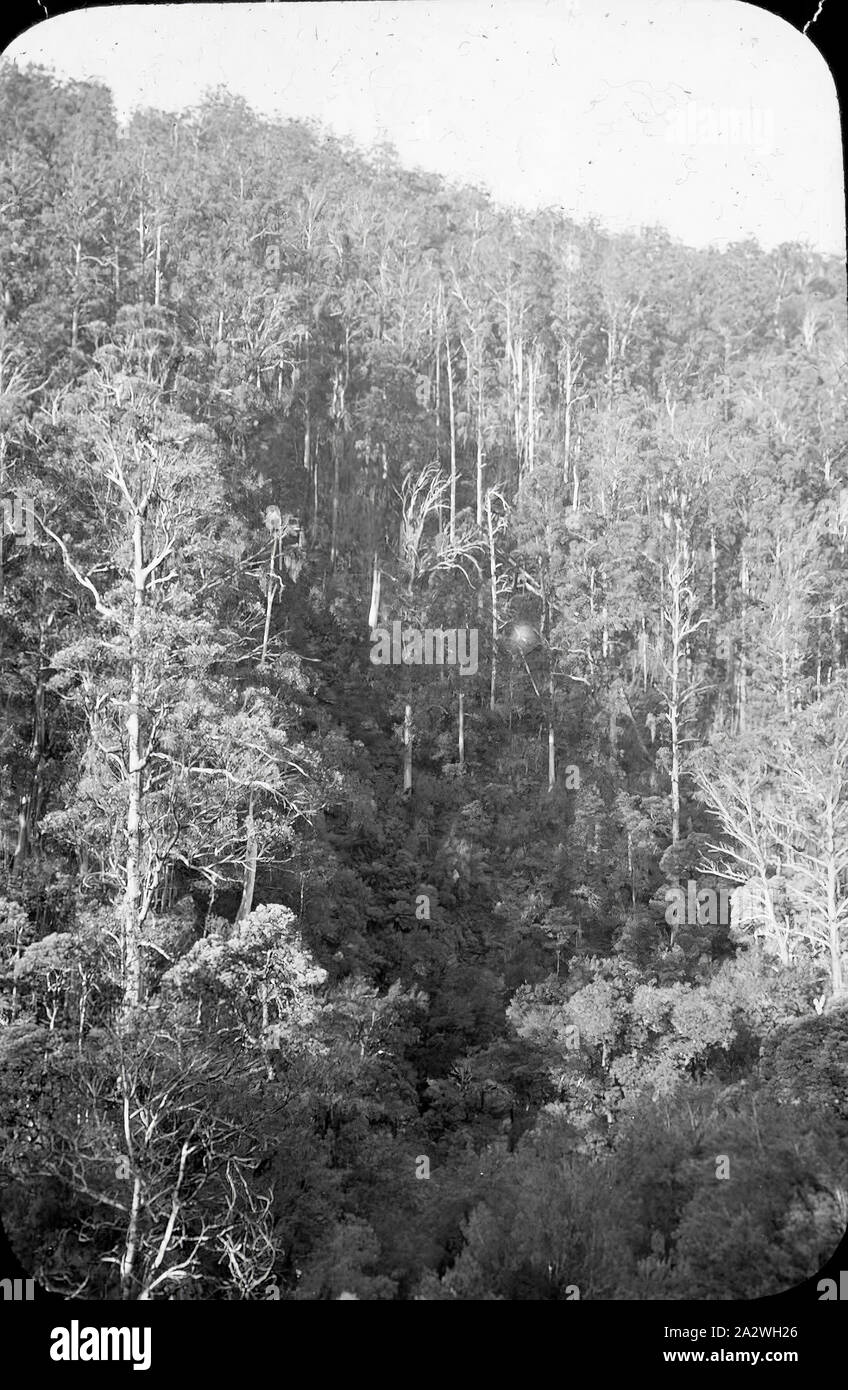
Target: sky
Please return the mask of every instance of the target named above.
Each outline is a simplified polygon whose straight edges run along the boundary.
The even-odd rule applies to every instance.
[[[91,9],[42,21],[7,48],[5,57],[45,65],[64,77],[100,79],[112,88],[119,117],[147,104],[174,111],[195,105],[207,90],[224,84],[264,114],[313,119],[364,146],[390,140],[403,163],[485,186],[498,201],[526,207],[559,206],[580,221],[593,217],[614,231],[661,223],[677,238],[695,247],[756,237],[764,247],[799,240],[827,253],[845,254],[842,152],[836,89],[826,64],[811,42],[783,21],[741,0],[408,0],[345,0],[341,3],[118,6]]]

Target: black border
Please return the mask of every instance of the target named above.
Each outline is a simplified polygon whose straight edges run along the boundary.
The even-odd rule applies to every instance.
[[[58,1364],[49,1358],[50,1331],[76,1318],[81,1325],[149,1326],[152,1330],[153,1363],[143,1383],[190,1373],[216,1383],[241,1375],[278,1385],[304,1376],[322,1380],[334,1373],[415,1383],[417,1377],[439,1387],[469,1366],[478,1378],[492,1365],[503,1377],[515,1370],[525,1377],[555,1375],[558,1381],[604,1379],[616,1372],[687,1376],[693,1370],[662,1361],[664,1349],[795,1350],[800,1360],[787,1368],[804,1377],[844,1378],[844,1311],[820,1303],[819,1280],[848,1275],[848,1231],[831,1258],[815,1277],[780,1294],[746,1302],[572,1303],[552,1322],[541,1314],[528,1313],[506,1322],[497,1303],[485,1304],[491,1315],[443,1313],[427,1324],[428,1342],[415,1339],[421,1320],[408,1324],[412,1336],[396,1345],[390,1333],[403,1334],[403,1313],[362,1325],[360,1315],[339,1325],[339,1335],[327,1337],[326,1313],[317,1324],[314,1303],[268,1302],[260,1312],[256,1303],[112,1303],[64,1300],[37,1287],[34,1302],[0,1302],[0,1361],[7,1384],[25,1384],[31,1375],[63,1383],[111,1383],[133,1373],[131,1366],[117,1363]],[[837,22],[838,0],[773,0],[757,5],[806,35],[829,65],[845,126],[846,57]],[[57,4],[15,0],[0,10],[0,51],[37,24],[71,12],[109,7],[59,0]],[[776,1340],[665,1340],[664,1328],[693,1329],[721,1324],[728,1327],[795,1326],[798,1336]],[[0,1226],[0,1276],[26,1278]],[[771,1375],[776,1367],[761,1364],[746,1373]],[[726,0],[728,9],[749,0]],[[522,0],[501,0],[520,6]]]

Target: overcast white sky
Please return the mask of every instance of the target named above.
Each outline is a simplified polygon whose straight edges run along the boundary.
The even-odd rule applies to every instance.
[[[404,162],[485,185],[501,202],[561,206],[581,219],[594,216],[613,229],[661,223],[693,246],[756,237],[766,246],[795,239],[841,255],[844,251],[844,200],[838,104],[830,71],[811,43],[784,22],[740,0],[407,0],[399,4],[346,0],[342,3],[239,4],[96,8],[42,22],[15,41],[5,56],[47,65],[62,75],[100,78],[114,90],[119,116],[141,104],[174,110],[195,104],[207,88],[224,84],[262,112],[313,118],[363,144],[390,139]]]

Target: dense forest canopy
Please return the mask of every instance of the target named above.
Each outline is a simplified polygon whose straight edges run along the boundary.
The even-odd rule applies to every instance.
[[[777,1292],[816,1272],[846,1230],[848,857],[848,448],[844,264],[800,245],[690,250],[657,227],[619,236],[551,210],[523,213],[399,164],[389,146],[365,153],[305,123],[265,120],[225,92],[180,115],[143,110],[119,127],[107,89],[4,63],[0,77],[0,499],[11,498],[0,543],[0,1159],[5,1227],[26,1268],[64,1295],[137,1299],[726,1299]],[[474,636],[474,663],[423,659],[415,634]]]

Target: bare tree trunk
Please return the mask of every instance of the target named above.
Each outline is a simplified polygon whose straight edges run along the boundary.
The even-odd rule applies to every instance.
[[[671,604],[671,693],[668,712],[671,742],[672,844],[676,846],[680,837],[680,733],[679,728],[680,706],[680,635],[682,623],[681,614],[681,588],[680,575],[670,575]]]
[[[275,532],[272,540],[272,544],[267,583],[266,606],[265,620],[260,661],[260,667],[264,667],[267,659],[267,652],[273,603],[273,597],[275,582],[275,570],[274,570],[278,537]]]
[[[672,844],[676,846],[680,837],[680,771],[678,709],[677,701],[678,697],[678,676],[673,679],[672,699],[669,715],[671,730],[671,744],[672,750],[671,773],[672,828]]]
[[[140,206],[139,211],[138,228],[139,250],[139,276],[138,299],[139,303],[144,303],[145,285],[144,287],[145,267],[144,224],[144,217],[143,206]]]
[[[549,665],[548,674],[548,792],[552,791],[556,783],[555,713],[555,683],[554,658],[551,645],[552,615],[550,597],[545,591],[544,578],[542,582],[543,596],[543,633],[547,644]]]
[[[829,797],[825,808],[824,849],[826,868],[826,905],[828,945],[830,960],[831,981],[833,994],[837,999],[843,995],[844,989],[840,935],[839,897],[838,893],[839,881],[838,864],[840,848],[837,842],[833,800]]]
[[[255,886],[257,862],[257,843],[253,813],[254,799],[253,789],[251,787],[246,825],[246,840],[242,897],[236,914],[235,923],[237,925],[242,922],[252,909]]]
[[[528,469],[531,474],[534,470],[535,446],[535,368],[536,354],[535,348],[531,351],[528,362]]]
[[[138,1246],[138,1231],[142,1200],[141,1178],[136,1174],[133,1181],[133,1189],[126,1237],[120,1265],[121,1298],[126,1301],[131,1300],[133,1295],[134,1271]]]
[[[131,674],[127,721],[128,743],[128,801],[125,824],[126,842],[126,883],[122,922],[122,953],[124,969],[124,1006],[130,1008],[142,1002],[143,986],[141,965],[140,930],[141,889],[140,876],[141,844],[141,814],[143,794],[143,764],[140,727],[140,705],[142,694],[141,624],[146,581],[143,552],[143,523],[141,513],[136,509],[133,528],[133,610],[130,640],[131,658]]]
[[[632,834],[628,830],[627,839],[628,872],[630,883],[631,906],[636,907],[635,868],[633,849]]]
[[[2,599],[5,587],[4,556],[5,516],[3,505],[6,494],[6,458],[8,443],[5,430],[0,430],[0,599]],[[0,339],[0,396],[5,388],[4,378],[5,374],[4,345]],[[0,320],[0,328],[5,325],[5,313]]]
[[[458,733],[458,759],[460,771],[464,771],[465,747],[465,724],[464,693],[460,689],[459,696]]]
[[[449,538],[452,543],[455,538],[456,509],[457,493],[457,464],[453,377],[450,339],[447,321],[447,310],[445,305],[443,312],[444,316],[444,323],[446,354],[446,362],[448,389],[450,446],[450,493]]]
[[[140,901],[142,894],[140,883],[140,852],[142,848],[142,774],[143,766],[139,718],[142,695],[142,657],[139,652],[142,635],[142,607],[145,600],[145,559],[142,540],[142,518],[137,511],[133,524],[133,583],[131,649],[131,677],[129,681],[129,705],[127,717],[129,795],[127,809],[127,889],[124,896],[124,921],[122,925],[122,954],[124,958],[124,1002],[129,1008],[142,1002],[142,970],[140,966]]]
[[[841,998],[844,993],[844,985],[841,950],[838,931],[833,929],[830,940],[830,957],[832,989],[834,997]]]
[[[317,536],[319,523],[320,495],[319,449],[314,450],[312,483],[313,495],[312,501],[313,509],[313,534]]]
[[[611,405],[613,397],[613,370],[616,347],[616,319],[613,313],[610,321],[610,325],[606,332],[608,342],[607,359],[607,382],[608,404]]]
[[[670,654],[663,662],[670,685],[665,697],[666,711],[670,729],[671,764],[672,844],[677,845],[680,835],[680,787],[684,708],[692,685],[682,688],[681,667],[685,660],[687,643],[703,621],[695,619],[695,600],[689,585],[692,569],[688,558],[686,542],[678,534],[673,558],[667,563],[666,571],[668,599],[663,608],[664,621],[669,630]]]
[[[311,533],[314,539],[317,532],[318,517],[317,482],[317,473],[313,475],[311,414],[310,401],[311,361],[311,346],[308,332],[305,336],[304,391],[303,403],[304,415],[304,436],[303,461],[305,476],[305,490],[306,504],[305,511],[308,512],[310,503],[310,490],[314,488],[314,500],[311,505],[313,511]]]
[[[513,357],[514,424],[515,429],[518,478],[522,475],[524,463],[526,446],[522,424],[523,372],[523,340],[519,339],[515,345]]]
[[[71,350],[76,350],[78,346],[79,308],[79,285],[81,265],[81,244],[78,240],[75,247],[74,294],[74,300],[72,314],[71,337]]]
[[[647,660],[648,648],[646,624],[644,613],[641,618],[641,651],[643,692],[647,692]]]
[[[441,379],[441,341],[442,291],[440,285],[438,311],[435,318],[435,359],[434,404],[435,426],[435,443],[436,457],[439,458],[439,432],[441,401],[440,397]]]
[[[476,520],[478,528],[482,528],[483,502],[483,471],[484,467],[483,454],[483,368],[481,351],[478,361],[478,388],[477,411],[476,450]]]
[[[375,549],[373,557],[372,572],[371,595],[369,610],[369,631],[375,631],[379,618],[381,590],[381,569],[379,565],[378,553]]]
[[[496,702],[498,612],[496,556],[495,551],[491,496],[491,490],[486,494],[486,502],[489,544],[491,606],[491,665],[490,688],[490,709],[494,711]]]
[[[335,565],[337,555],[339,495],[341,470],[344,452],[345,408],[346,383],[337,367],[334,384],[333,401],[333,435],[332,442],[333,464],[333,476],[331,516],[330,567]]]
[[[413,739],[412,714],[411,704],[406,703],[404,714],[404,756],[403,789],[405,795],[411,794],[412,788],[412,761]]]
[[[157,225],[156,234],[155,265],[154,304],[156,307],[160,307],[161,284],[161,237],[162,229],[161,225]]]
[[[332,447],[333,459],[333,471],[331,513],[330,558],[331,568],[335,566],[337,555],[337,537],[341,453],[342,443],[339,428],[334,428]]]
[[[555,740],[554,729],[552,719],[549,718],[548,727],[548,792],[552,791],[555,787],[556,781]]]
[[[747,664],[746,641],[747,616],[748,578],[747,561],[743,545],[740,563],[741,573],[742,612],[739,663],[738,710],[737,731],[741,734],[746,731],[747,682]]]
[[[18,836],[13,860],[12,873],[19,874],[30,853],[34,829],[39,819],[43,792],[43,770],[46,738],[45,697],[44,624],[39,625],[39,641],[38,666],[34,696],[33,726],[29,754],[30,771],[27,790],[20,798],[18,820]]]
[[[564,447],[563,480],[566,491],[569,485],[571,466],[571,424],[573,384],[572,379],[572,353],[571,344],[567,343],[566,348],[565,412],[564,433]]]

